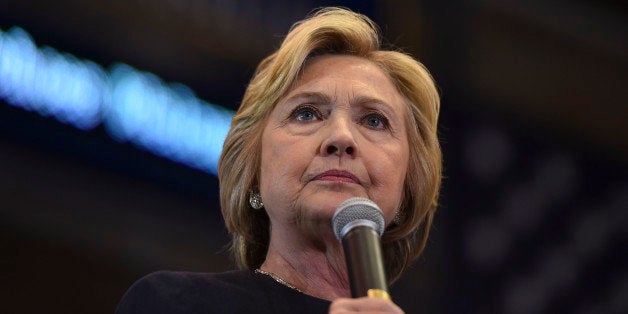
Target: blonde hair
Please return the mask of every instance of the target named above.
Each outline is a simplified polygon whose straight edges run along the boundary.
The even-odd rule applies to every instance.
[[[261,136],[267,117],[282,95],[286,93],[296,79],[309,58],[323,54],[342,54],[362,57],[378,65],[389,77],[398,90],[407,100],[410,114],[406,118],[410,151],[409,165],[405,181],[404,196],[398,222],[390,225],[382,236],[384,259],[389,282],[396,280],[425,247],[437,205],[442,169],[441,152],[437,137],[437,123],[440,104],[439,96],[432,77],[422,64],[405,54],[397,51],[381,50],[380,36],[377,27],[368,17],[340,8],[324,8],[294,25],[278,50],[263,60],[259,65],[246,91],[241,105],[232,121],[231,128],[226,138],[219,164],[220,195],[222,212],[228,230],[232,237],[231,248],[238,266],[242,268],[256,269],[264,262],[270,239],[270,222],[265,211],[252,209],[248,202],[250,192],[258,186],[261,156]]]

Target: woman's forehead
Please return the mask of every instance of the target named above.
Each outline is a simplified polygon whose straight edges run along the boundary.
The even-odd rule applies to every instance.
[[[379,99],[386,103],[397,104],[405,103],[404,98],[399,92],[387,73],[372,61],[361,57],[346,55],[322,55],[308,60],[300,74],[283,96],[280,101],[291,98],[299,94],[325,94],[330,98],[345,97]]]

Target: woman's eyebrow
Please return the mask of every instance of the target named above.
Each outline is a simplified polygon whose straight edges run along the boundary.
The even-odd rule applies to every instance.
[[[371,104],[376,105],[381,108],[388,113],[393,115],[397,114],[397,113],[392,105],[382,99],[376,97],[366,96],[360,96],[352,100],[352,105],[360,105]]]
[[[322,103],[327,104],[331,103],[331,99],[328,95],[318,92],[309,92],[305,91],[303,92],[299,92],[293,95],[288,96],[288,97],[285,102],[291,102],[298,99],[304,99],[311,100]]]
[[[352,104],[379,104],[384,106],[387,108],[392,109],[392,106],[385,101],[379,98],[368,96],[359,96],[352,100]]]
[[[311,92],[305,91],[303,92],[299,92],[293,95],[289,95],[285,102],[290,102],[296,99],[309,99],[326,104],[332,103],[332,98],[328,95],[323,93],[317,92]],[[382,99],[376,97],[368,96],[359,96],[351,100],[351,105],[364,104],[378,104],[382,105],[387,108],[392,112],[392,106],[387,102]]]

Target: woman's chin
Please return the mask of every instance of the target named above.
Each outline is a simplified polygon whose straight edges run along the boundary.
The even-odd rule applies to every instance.
[[[312,214],[317,213],[318,215],[314,214],[317,216],[321,215],[331,219],[337,208],[341,203],[350,198],[355,197],[366,197],[365,193],[357,193],[349,191],[338,191],[330,192],[328,191],[323,193],[318,193],[315,195],[311,195],[304,201],[305,209]]]
[[[341,203],[346,200],[353,197],[362,197],[369,198],[363,186],[356,184],[341,182],[322,182],[318,181],[312,187],[314,191],[313,193],[307,193],[312,202],[315,202],[329,206],[335,211],[336,207]]]

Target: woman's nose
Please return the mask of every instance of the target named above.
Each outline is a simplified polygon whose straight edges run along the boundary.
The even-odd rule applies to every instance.
[[[323,141],[321,147],[321,154],[326,156],[331,155],[336,155],[341,156],[346,155],[351,156],[355,156],[357,152],[357,147],[352,128],[352,122],[342,119],[330,119],[330,122],[327,128],[326,136]]]
[[[348,155],[353,155],[355,149],[351,146],[343,146],[342,144],[336,143],[331,143],[327,146],[326,150],[326,154],[329,155],[336,154],[340,155],[344,153]]]

